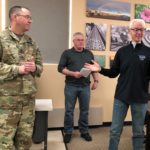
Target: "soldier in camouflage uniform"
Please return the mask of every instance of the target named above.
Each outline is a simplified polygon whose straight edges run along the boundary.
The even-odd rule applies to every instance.
[[[0,33],[0,150],[29,150],[31,146],[32,142],[32,136],[34,121],[34,116],[35,94],[37,90],[35,80],[35,76],[39,77],[43,69],[41,55],[39,49],[35,43],[30,37],[25,34],[26,31],[28,31],[32,22],[30,9],[20,6],[15,6],[10,9],[9,13],[10,21],[10,28]]]

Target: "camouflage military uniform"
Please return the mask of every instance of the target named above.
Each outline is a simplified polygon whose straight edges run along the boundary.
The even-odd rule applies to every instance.
[[[32,143],[32,133],[34,121],[34,108],[35,94],[37,90],[35,80],[36,75],[39,77],[43,69],[41,55],[39,50],[35,43],[28,35],[24,35],[20,38],[8,29],[0,33],[0,150],[13,150],[15,144],[16,150],[29,150]],[[36,68],[36,72],[25,75],[20,75],[18,72],[18,66],[23,62],[32,60],[31,58],[35,60]]]

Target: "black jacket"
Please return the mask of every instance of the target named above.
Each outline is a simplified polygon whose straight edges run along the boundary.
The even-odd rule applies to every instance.
[[[104,69],[103,67],[100,73],[111,78],[113,78],[119,75],[118,82],[116,88],[115,94],[115,98],[125,102],[129,104],[136,103],[146,103],[148,99],[148,85],[150,74],[150,48],[146,46],[143,43],[136,45],[135,49],[132,44],[131,42],[130,44],[119,49],[116,54],[111,68],[109,69]]]

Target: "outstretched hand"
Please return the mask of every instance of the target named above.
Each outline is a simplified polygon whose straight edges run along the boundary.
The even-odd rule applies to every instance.
[[[93,59],[92,62],[94,64],[85,63],[84,66],[85,68],[89,69],[94,72],[99,72],[101,69],[100,65],[95,61]]]

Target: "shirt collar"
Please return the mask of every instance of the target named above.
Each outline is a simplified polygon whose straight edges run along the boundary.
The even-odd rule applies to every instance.
[[[6,29],[10,32],[10,36],[14,39],[20,43],[26,43],[27,42],[32,43],[31,38],[27,36],[24,34],[23,35],[20,40],[19,38],[16,34],[11,31],[11,28]]]
[[[141,41],[137,43],[133,41],[131,41],[132,44],[135,49],[136,44],[141,44],[142,42]]]

